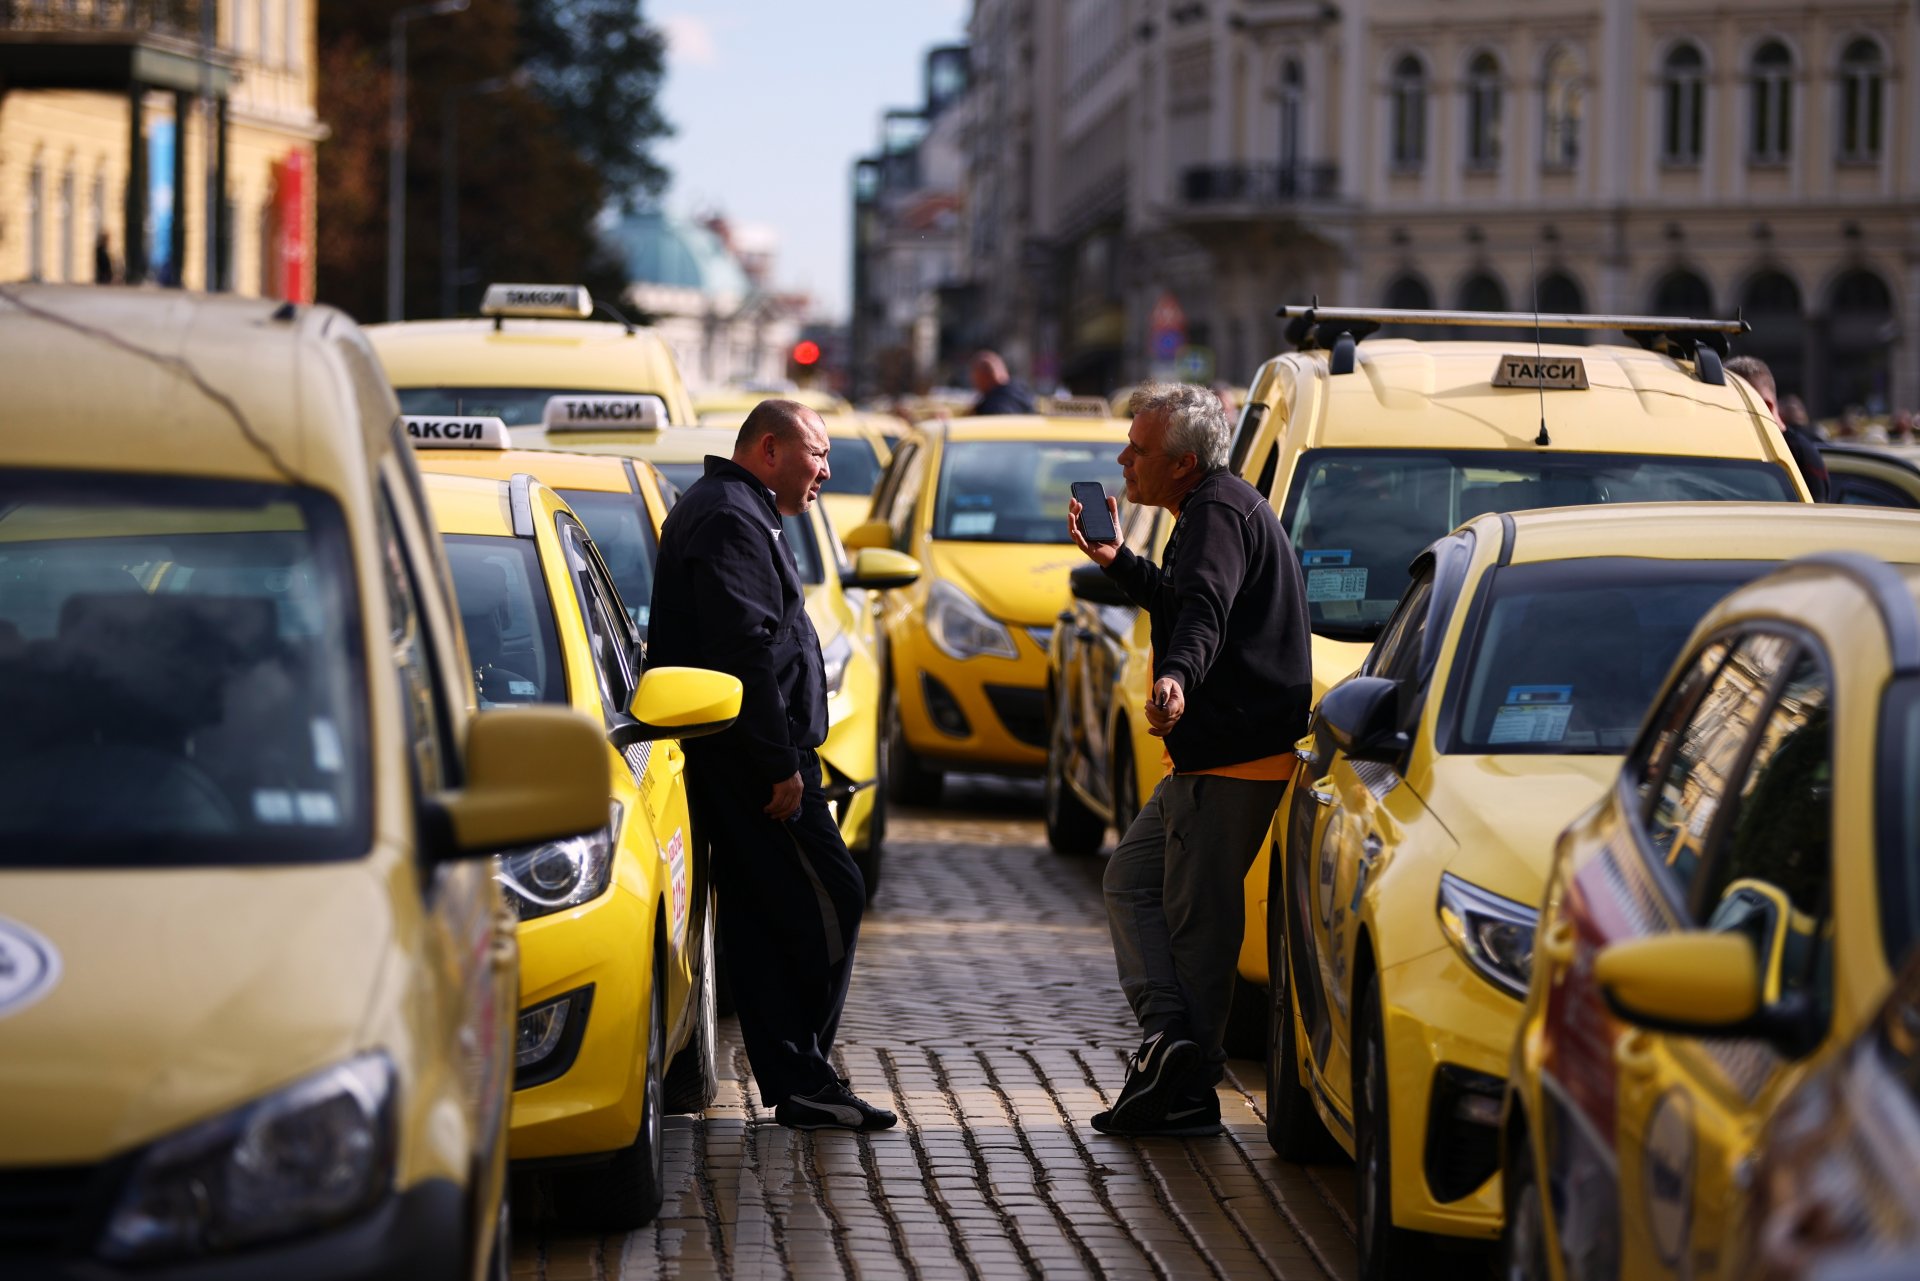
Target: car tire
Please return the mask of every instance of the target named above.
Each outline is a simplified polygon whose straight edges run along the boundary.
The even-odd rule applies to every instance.
[[[1431,1264],[1431,1247],[1423,1234],[1395,1227],[1392,1220],[1391,1132],[1381,1002],[1378,974],[1370,975],[1359,1005],[1361,1042],[1354,1063],[1354,1110],[1356,1182],[1356,1231],[1360,1281],[1386,1281],[1419,1273]]]
[[[642,1118],[634,1140],[608,1163],[557,1174],[553,1199],[568,1222],[576,1227],[605,1232],[632,1231],[654,1220],[662,1204],[664,1183],[663,1089],[665,1028],[664,977],[656,964],[649,1009],[649,1026]]]
[[[923,765],[906,741],[897,691],[890,686],[885,706],[885,745],[888,793],[891,799],[905,805],[932,806],[939,802],[943,781],[942,772]]]
[[[1084,804],[1065,780],[1067,727],[1063,711],[1056,706],[1051,722],[1043,788],[1045,830],[1049,845],[1057,853],[1073,856],[1097,854],[1104,842],[1107,824],[1099,815]]]
[[[1340,1159],[1344,1156],[1316,1110],[1311,1095],[1299,1075],[1296,1022],[1291,991],[1292,976],[1284,926],[1284,905],[1275,910],[1275,899],[1270,897],[1268,944],[1269,965],[1268,1022],[1266,1056],[1267,1112],[1266,1127],[1270,1146],[1281,1159],[1304,1164],[1326,1164]]]
[[[1514,1136],[1503,1171],[1504,1224],[1500,1249],[1501,1261],[1496,1274],[1512,1281],[1545,1281],[1550,1276],[1543,1195],[1535,1170],[1533,1149],[1529,1137],[1522,1133]]]
[[[703,1112],[718,1094],[717,1069],[718,1023],[715,927],[710,891],[700,918],[700,940],[696,957],[698,971],[692,994],[693,1016],[688,1041],[667,1067],[663,1087],[666,1112],[674,1115]]]

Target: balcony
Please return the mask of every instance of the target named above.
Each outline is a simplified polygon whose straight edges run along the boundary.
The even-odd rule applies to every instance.
[[[6,89],[81,89],[123,91],[136,84],[146,88],[222,97],[229,91],[235,62],[228,51],[201,45],[203,21],[212,25],[218,0],[0,0],[0,84]]]
[[[1179,203],[1187,213],[1201,216],[1242,216],[1263,211],[1332,201],[1338,194],[1338,166],[1333,162],[1313,164],[1216,165],[1188,167],[1182,174]]]

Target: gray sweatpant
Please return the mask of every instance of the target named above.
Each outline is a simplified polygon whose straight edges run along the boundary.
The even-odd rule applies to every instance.
[[[1283,781],[1251,781],[1201,774],[1164,777],[1119,842],[1105,872],[1104,891],[1122,990],[1146,1033],[1178,1026],[1202,1048],[1211,1064],[1225,1063],[1222,1048],[1244,925],[1242,883],[1261,846],[1286,787]]]

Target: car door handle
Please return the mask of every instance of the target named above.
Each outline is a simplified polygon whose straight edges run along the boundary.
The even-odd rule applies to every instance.
[[[1652,1038],[1639,1029],[1629,1029],[1617,1039],[1614,1049],[1614,1057],[1617,1067],[1623,1072],[1636,1077],[1649,1077],[1656,1071],[1657,1066],[1653,1050]]]
[[[1314,801],[1323,806],[1330,806],[1336,804],[1337,798],[1335,794],[1321,785],[1317,784],[1307,789],[1307,793]]]
[[[1551,922],[1541,936],[1540,950],[1547,960],[1557,965],[1564,965],[1571,961],[1574,954],[1576,937],[1573,925],[1569,919],[1562,917]]]

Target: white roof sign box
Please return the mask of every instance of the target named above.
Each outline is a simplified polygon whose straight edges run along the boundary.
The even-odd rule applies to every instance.
[[[667,424],[667,410],[664,398],[651,394],[562,394],[548,398],[543,415],[543,427],[548,431],[657,431]]]
[[[511,446],[504,421],[500,417],[405,415],[401,418],[411,443],[418,448],[454,448],[504,450]]]
[[[488,287],[480,309],[482,316],[584,319],[592,315],[594,302],[585,286],[549,284],[493,284]]]
[[[1096,396],[1068,396],[1053,398],[1046,410],[1047,417],[1077,417],[1107,419],[1112,417],[1111,406],[1105,398]]]

